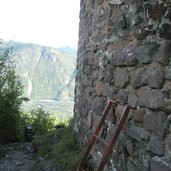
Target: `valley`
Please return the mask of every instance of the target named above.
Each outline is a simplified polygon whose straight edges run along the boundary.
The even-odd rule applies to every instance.
[[[66,120],[72,117],[73,115],[73,110],[74,102],[72,101],[64,101],[48,100],[42,99],[38,99],[36,100],[31,100],[27,102],[24,102],[22,106],[22,109],[27,112],[28,112],[36,108],[37,107],[41,107],[45,110],[53,114],[60,120]]]
[[[0,51],[2,52],[9,49],[9,54],[10,60],[14,61],[17,73],[20,77],[23,85],[23,92],[25,97],[29,98],[29,101],[27,103],[23,103],[22,110],[29,111],[35,108],[40,107],[56,115],[61,120],[72,117],[73,115],[73,111],[74,89],[75,85],[76,63],[76,49],[68,47],[57,48],[41,46],[36,44],[15,42],[2,42],[1,44]]]

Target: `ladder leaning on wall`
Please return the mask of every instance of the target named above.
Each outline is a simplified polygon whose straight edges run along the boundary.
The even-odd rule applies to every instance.
[[[125,108],[125,110],[121,117],[119,122],[116,128],[116,130],[113,135],[112,138],[109,143],[106,142],[99,137],[98,136],[100,132],[102,127],[104,124],[107,117],[112,106],[117,106],[118,102],[115,102],[111,100],[109,100],[106,106],[98,125],[97,126],[92,136],[89,141],[87,148],[84,153],[82,159],[81,159],[76,171],[83,171],[83,165],[85,164],[91,149],[96,140],[97,139],[105,143],[106,147],[103,155],[102,156],[101,160],[98,166],[96,171],[103,171],[105,165],[109,157],[113,150],[113,148],[117,140],[123,126],[127,118],[129,112],[131,108],[131,107],[127,105]]]

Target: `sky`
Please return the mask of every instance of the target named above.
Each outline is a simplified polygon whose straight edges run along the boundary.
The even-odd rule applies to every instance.
[[[0,0],[0,39],[16,41],[20,42],[41,44],[41,45],[57,47],[69,46],[77,49],[78,39],[79,16],[80,0]]]

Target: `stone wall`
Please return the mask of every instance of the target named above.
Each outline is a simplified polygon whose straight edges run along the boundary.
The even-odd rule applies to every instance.
[[[115,124],[118,120],[126,104],[130,105],[133,109],[130,113],[127,121],[115,147],[116,152],[114,152],[105,170],[130,171],[171,171],[171,0],[81,0],[79,40],[76,81],[75,98],[75,129],[80,144],[84,145],[97,125],[98,121],[107,102],[110,99],[119,101],[119,104],[115,111],[115,116],[112,110],[103,130],[101,134],[102,138],[108,141],[112,134],[115,128]],[[98,160],[104,149],[103,145],[98,141],[93,148],[91,153],[95,160]]]

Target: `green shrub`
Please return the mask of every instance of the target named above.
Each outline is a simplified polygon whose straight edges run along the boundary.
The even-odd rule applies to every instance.
[[[81,155],[80,156],[80,151],[76,142],[72,125],[70,124],[64,128],[64,131],[62,136],[58,142],[54,145],[54,149],[53,152],[56,164],[63,170],[66,171],[75,171]]]
[[[54,130],[55,124],[54,126],[55,118],[55,117],[50,114],[50,113],[46,111],[41,108],[37,108],[37,109],[32,110],[30,116],[30,122],[33,127],[33,129],[35,133],[35,134],[39,135],[43,135],[48,133],[53,130]]]

